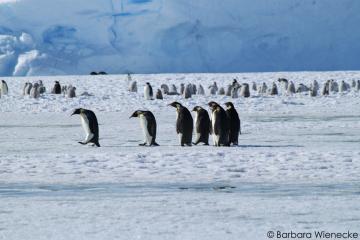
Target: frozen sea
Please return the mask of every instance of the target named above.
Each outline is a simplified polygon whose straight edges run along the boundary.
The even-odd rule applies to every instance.
[[[292,231],[311,232],[315,230],[332,232],[347,231],[360,232],[360,93],[355,91],[327,96],[310,97],[304,94],[271,96],[260,96],[253,91],[251,98],[233,98],[222,96],[195,96],[186,100],[179,96],[165,96],[164,100],[145,101],[142,92],[145,82],[150,82],[155,90],[163,84],[197,83],[206,87],[214,81],[225,88],[235,76],[240,82],[265,82],[269,85],[281,76],[298,83],[309,83],[315,79],[322,84],[328,79],[351,81],[360,78],[360,72],[300,72],[296,73],[192,74],[135,75],[132,79],[138,82],[139,93],[127,92],[128,84],[126,75],[4,78],[8,83],[10,94],[0,99],[0,239],[257,239],[267,239],[267,231]],[[207,146],[179,147],[175,129],[176,110],[166,105],[175,100],[192,109],[196,105],[206,107],[206,103],[212,100],[222,103],[233,101],[241,117],[243,134],[239,138],[239,147],[219,148]],[[72,99],[47,93],[37,100],[22,96],[22,87],[26,81],[34,81],[42,79],[49,92],[55,80],[76,86],[78,95],[86,91],[94,96],[82,96]],[[100,126],[100,148],[78,145],[84,136],[78,115],[70,117],[72,109],[82,107],[93,110],[97,115]],[[138,147],[143,138],[138,119],[128,119],[136,109],[147,109],[153,111],[158,123],[157,141],[161,147]]]

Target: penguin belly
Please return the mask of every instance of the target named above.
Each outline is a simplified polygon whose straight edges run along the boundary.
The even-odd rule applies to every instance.
[[[196,137],[195,142],[196,144],[198,142],[201,136],[201,133],[197,131],[197,128],[195,132]],[[195,121],[195,126],[198,126],[198,112],[195,112],[195,120],[194,123]]]
[[[220,139],[220,135],[216,135],[215,132],[215,125],[216,127],[215,123],[217,119],[216,120],[216,115],[214,111],[212,114],[212,122],[211,120],[212,126],[212,134],[213,142],[215,146],[218,146],[219,140]]]
[[[143,131],[145,138],[145,142],[149,145],[151,145],[152,139],[152,137],[148,131],[148,126],[147,128],[148,124],[147,119],[142,115],[140,115],[140,123],[143,130]]]
[[[144,89],[144,96],[146,100],[151,100],[150,92],[150,88],[147,86],[145,86]]]
[[[81,114],[81,120],[82,126],[86,134],[86,139],[85,137],[84,143],[88,143],[94,136],[94,135],[91,131],[89,125],[89,121],[87,117],[85,116],[87,115]]]

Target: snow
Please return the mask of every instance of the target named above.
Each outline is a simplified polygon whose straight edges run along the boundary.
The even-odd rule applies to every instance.
[[[360,2],[352,0],[331,1],[305,0],[279,1],[275,2],[263,0],[227,0],[225,5],[222,1],[210,0],[199,0],[190,2],[186,0],[171,1],[157,0],[91,0],[74,0],[18,0],[18,1],[0,1],[0,54],[1,64],[0,74],[9,76],[19,74],[14,70],[21,56],[30,51],[36,51],[47,56],[47,60],[38,62],[33,57],[29,68],[20,75],[88,74],[92,71],[105,71],[110,73],[213,72],[265,71],[334,70],[358,70],[360,66],[357,60],[360,52],[359,44],[360,34],[357,30],[360,16],[357,12],[360,6]],[[2,45],[10,46],[11,51],[2,51]],[[2,38],[14,38],[9,42]],[[24,34],[28,36],[24,42]]]
[[[275,73],[132,75],[138,84],[139,93],[131,93],[127,91],[129,84],[125,75],[89,76],[17,77],[5,78],[9,87],[9,95],[0,97],[0,184],[0,238],[7,239],[229,239],[266,239],[266,231],[308,231],[317,230],[338,231],[357,230],[360,205],[357,200],[359,184],[360,162],[359,138],[360,134],[360,93],[355,91],[327,96],[310,97],[304,94],[272,96],[259,96],[251,90],[251,97],[233,99],[223,96],[210,96],[208,86],[217,81],[219,87],[227,87],[235,76],[240,82],[266,82],[268,86],[280,77],[284,77],[295,82],[308,84],[313,80],[319,81],[321,87],[327,79],[344,80],[349,83],[354,79],[360,79],[360,72],[279,72]],[[166,105],[176,100],[191,110],[196,104],[208,109],[206,105],[211,99],[222,104],[231,99],[238,110],[242,123],[243,134],[239,138],[240,146],[231,148],[207,146],[180,147],[175,130],[176,110]],[[172,84],[189,83],[202,84],[207,92],[205,97],[196,95],[186,100],[181,96],[165,96],[164,100],[144,100],[142,89],[146,82],[150,82],[155,90],[163,83]],[[79,107],[90,108],[98,116],[101,149],[77,144],[85,137],[79,116],[70,116],[73,109]],[[155,115],[158,125],[157,141],[160,147],[138,147],[143,140],[143,133],[139,126],[139,119],[128,119],[136,109],[150,109]],[[25,81],[35,82],[41,79],[49,92],[37,99],[21,96]],[[77,97],[72,99],[49,94],[55,80],[63,84],[71,84],[77,88]],[[94,96],[80,96],[85,91]]]

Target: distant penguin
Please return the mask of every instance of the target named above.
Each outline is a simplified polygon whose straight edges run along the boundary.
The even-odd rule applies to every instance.
[[[311,83],[309,91],[309,95],[312,97],[316,97],[317,95],[317,88],[312,84]]]
[[[313,89],[317,91],[320,89],[319,86],[318,82],[315,80],[313,80],[312,85]]]
[[[31,88],[30,95],[31,98],[35,98],[35,99],[39,98],[40,94],[39,88],[39,84],[38,83],[34,83],[33,87]]]
[[[74,110],[74,111],[71,115],[79,114],[81,119],[82,126],[86,134],[86,138],[85,138],[84,142],[78,142],[81,144],[85,145],[89,143],[93,143],[94,144],[98,147],[100,147],[99,140],[99,130],[97,118],[94,112],[93,111],[81,108],[79,108]]]
[[[226,112],[225,111],[222,107],[215,102],[209,102],[208,104],[211,110],[211,122],[210,129],[211,129],[210,133],[212,134],[213,140],[215,146],[229,146],[229,124]]]
[[[22,95],[24,95],[25,97],[26,93],[28,86],[29,82],[26,82],[24,85],[22,93]]]
[[[322,93],[323,96],[325,96],[329,95],[330,85],[329,87],[330,83],[330,80],[328,80],[328,82],[327,80],[323,86]]]
[[[331,79],[329,83],[329,90],[330,92],[337,93],[339,90],[338,84],[335,80]]]
[[[8,86],[6,82],[7,81],[1,80],[1,86],[0,84],[1,93],[2,97],[4,95],[8,95]]]
[[[76,87],[71,86],[71,87],[67,89],[67,97],[70,98],[75,98],[76,96]]]
[[[355,87],[355,91],[360,91],[360,80],[357,80],[356,83]]]
[[[138,91],[137,86],[137,82],[136,81],[132,81],[129,86],[129,91],[132,92],[137,92]]]
[[[339,85],[339,92],[342,93],[346,92],[350,89],[348,84],[343,80],[342,80]]]
[[[200,95],[205,95],[205,92],[203,86],[200,84],[199,83],[198,90],[197,94]]]
[[[238,83],[236,79],[233,79],[232,86],[233,87],[235,87],[240,88],[241,86],[242,85]]]
[[[231,96],[233,98],[238,98],[238,95],[239,87],[232,87]]]
[[[128,72],[127,77],[128,82],[131,82],[132,81],[132,77],[130,73],[129,74]]]
[[[183,93],[183,97],[186,99],[191,98],[192,96],[193,88],[192,90],[192,86],[193,85],[190,84],[186,85],[186,86]]]
[[[216,94],[218,90],[217,84],[215,81],[212,86],[211,84],[209,87],[210,91],[211,96],[212,95],[216,95]]]
[[[229,124],[229,144],[231,144],[238,145],[238,137],[240,133],[241,135],[241,122],[238,114],[232,102],[227,102],[226,104],[225,102],[226,109],[226,113],[228,118]]]
[[[145,100],[153,100],[153,91],[152,87],[148,81],[144,87],[144,96]]]
[[[226,92],[226,96],[231,96],[232,91],[233,87],[232,85],[228,85],[227,88]]]
[[[184,95],[185,88],[185,84],[183,83],[181,83],[180,86],[180,94],[183,95]]]
[[[170,91],[168,85],[166,84],[162,84],[161,87],[161,89],[165,95],[169,94]]]
[[[309,92],[310,88],[309,90],[309,87],[308,87],[302,83],[300,83],[296,90],[296,93],[300,93]]]
[[[197,94],[197,86],[195,84],[191,84],[192,86],[192,94],[195,95]]]
[[[169,96],[170,95],[179,95],[178,91],[177,93],[177,88],[173,83],[170,88]]]
[[[93,71],[94,72],[90,72],[90,75],[98,75],[98,73]]]
[[[97,73],[99,74],[97,75],[107,75],[107,72],[103,71],[101,71]]]
[[[265,82],[261,83],[263,84],[258,88],[258,93],[261,94],[266,94],[267,92],[268,87],[267,86]]]
[[[55,83],[51,93],[54,94],[61,94],[61,86],[59,82],[60,81],[55,81]]]
[[[288,85],[287,92],[288,95],[294,94],[296,92],[295,87],[295,85],[291,80]]]
[[[138,117],[140,120],[141,127],[143,131],[145,139],[145,142],[142,144],[138,144],[141,146],[149,145],[150,146],[159,146],[156,142],[156,137],[157,125],[156,120],[152,112],[148,111],[136,110],[130,117],[130,118],[134,117]]]
[[[196,139],[194,143],[196,145],[200,143],[201,142],[205,144],[205,145],[209,145],[210,122],[209,114],[206,110],[199,106],[195,106],[192,111],[196,112],[195,113],[195,129]]]
[[[61,87],[61,92],[65,97],[67,94],[68,86],[64,85],[62,86]],[[71,88],[71,85],[70,86]]]
[[[222,86],[219,90],[218,95],[225,95],[225,90]]]
[[[250,97],[250,93],[249,84],[245,83],[243,83],[241,87],[240,94],[241,97],[245,97],[246,98]]]
[[[158,88],[156,95],[156,99],[162,100],[163,98],[162,91],[159,89]]]
[[[252,82],[252,89],[253,91],[257,91],[257,86],[255,82]]]
[[[42,80],[40,80],[38,81],[39,87],[39,93],[42,94],[46,92],[46,89],[44,85],[43,84]]]
[[[169,106],[175,107],[177,112],[176,130],[179,137],[180,142],[181,146],[187,145],[191,147],[192,141],[193,123],[193,119],[188,109],[177,102],[172,102],[174,103],[169,104]]]
[[[278,78],[278,81],[282,86],[284,90],[284,92],[286,92],[288,88],[289,82],[287,79],[283,78]]]
[[[356,84],[356,82],[353,78],[352,81],[351,87],[354,88],[355,88]]]
[[[28,83],[25,89],[25,95],[30,95],[31,90],[33,86],[33,84],[32,83]]]
[[[278,95],[278,91],[277,86],[275,82],[273,82],[272,85],[272,87],[270,91],[270,95]]]

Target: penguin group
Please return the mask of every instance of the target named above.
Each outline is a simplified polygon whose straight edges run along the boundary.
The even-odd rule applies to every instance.
[[[208,103],[211,113],[211,118],[206,110],[200,106],[195,106],[192,110],[195,114],[195,121],[194,121],[190,111],[179,102],[172,102],[169,106],[176,108],[176,132],[178,136],[180,146],[188,146],[197,145],[202,142],[205,145],[209,145],[209,136],[212,135],[214,146],[223,146],[238,145],[238,138],[241,133],[241,124],[239,116],[232,102],[225,102],[226,110],[217,103],[212,101]],[[156,142],[156,120],[152,112],[149,111],[137,110],[129,118],[137,117],[140,118],[140,122],[143,132],[145,141],[141,146],[149,145],[150,146],[159,146]],[[195,128],[195,141],[193,142],[193,138],[194,126]]]
[[[38,98],[42,95],[46,93],[46,88],[44,85],[42,80],[39,80],[33,83],[29,82],[25,83],[22,90],[22,95],[37,99]],[[63,94],[62,95],[68,98],[75,98],[76,96],[76,87],[72,86],[71,84],[69,85],[63,85],[62,87],[59,81],[55,81],[53,86],[51,89],[51,94],[59,95]]]

